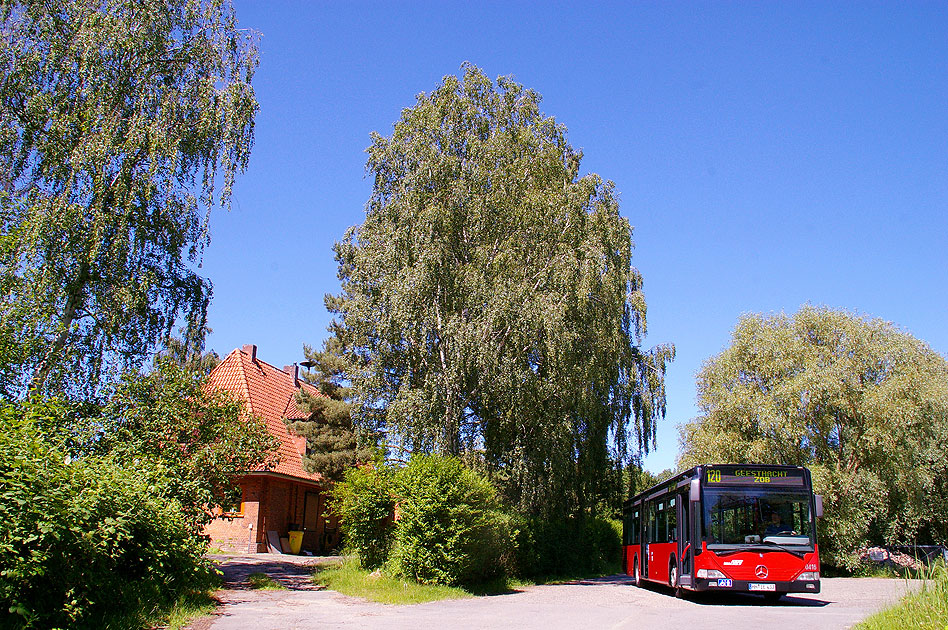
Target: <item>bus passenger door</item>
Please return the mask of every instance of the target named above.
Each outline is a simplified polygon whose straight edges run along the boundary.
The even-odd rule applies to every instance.
[[[648,571],[649,565],[649,542],[653,539],[655,528],[655,507],[653,502],[643,502],[642,508],[643,510],[643,521],[644,525],[642,534],[641,557],[640,565],[641,569],[641,575],[646,578],[650,576]]]
[[[679,494],[677,500],[677,514],[678,530],[677,534],[680,575],[683,577],[688,576],[688,580],[682,580],[683,585],[690,586],[693,573],[693,553],[691,529],[691,520],[689,516],[691,505],[687,491]]]

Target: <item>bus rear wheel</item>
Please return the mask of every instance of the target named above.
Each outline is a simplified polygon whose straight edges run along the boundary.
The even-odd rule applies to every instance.
[[[633,573],[635,585],[638,587],[642,587],[642,580],[639,567],[639,563],[637,558],[635,558],[633,564]]]

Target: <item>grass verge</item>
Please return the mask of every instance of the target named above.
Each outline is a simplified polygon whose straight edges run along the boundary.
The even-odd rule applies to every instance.
[[[374,574],[362,569],[357,560],[353,559],[339,564],[319,567],[313,577],[314,582],[341,593],[385,604],[406,605],[442,600],[512,593],[537,584],[556,584],[601,577],[602,573],[547,576],[533,580],[525,580],[514,578],[503,578],[463,588],[438,585],[425,585],[399,579],[383,573]],[[616,565],[613,573],[618,572],[620,566]]]
[[[471,597],[472,594],[460,588],[437,585],[426,585],[405,581],[383,574],[372,574],[362,568],[354,561],[347,561],[341,564],[320,568],[313,578],[315,582],[346,595],[361,597],[376,602],[388,604],[415,604],[441,600]]]
[[[943,564],[933,567],[924,581],[921,591],[906,596],[896,605],[873,615],[856,626],[854,630],[948,630],[948,570]]]
[[[165,617],[161,627],[165,627],[169,630],[180,630],[196,619],[213,613],[219,603],[213,597],[210,591],[191,593],[178,600]]]

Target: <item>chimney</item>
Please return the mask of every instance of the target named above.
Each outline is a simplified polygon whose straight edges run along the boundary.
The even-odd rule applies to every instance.
[[[293,383],[294,387],[298,387],[298,365],[295,363],[287,366],[284,366],[283,371],[290,375],[293,379]]]
[[[256,361],[256,356],[257,346],[254,344],[249,344],[242,346],[241,350],[245,353],[249,354],[251,361]]]

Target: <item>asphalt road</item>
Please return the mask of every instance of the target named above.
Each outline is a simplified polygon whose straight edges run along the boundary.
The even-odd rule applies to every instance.
[[[307,584],[287,582],[288,591],[255,591],[237,588],[221,592],[222,605],[216,616],[195,626],[199,630],[272,630],[354,628],[369,630],[415,630],[421,628],[507,628],[549,630],[568,627],[583,630],[594,628],[701,630],[723,628],[728,630],[847,629],[873,612],[897,601],[907,590],[918,586],[904,580],[835,578],[822,580],[822,593],[789,596],[774,604],[752,595],[715,595],[679,600],[663,587],[638,589],[623,575],[558,585],[533,586],[512,594],[402,606],[381,605],[331,591],[314,589]]]

